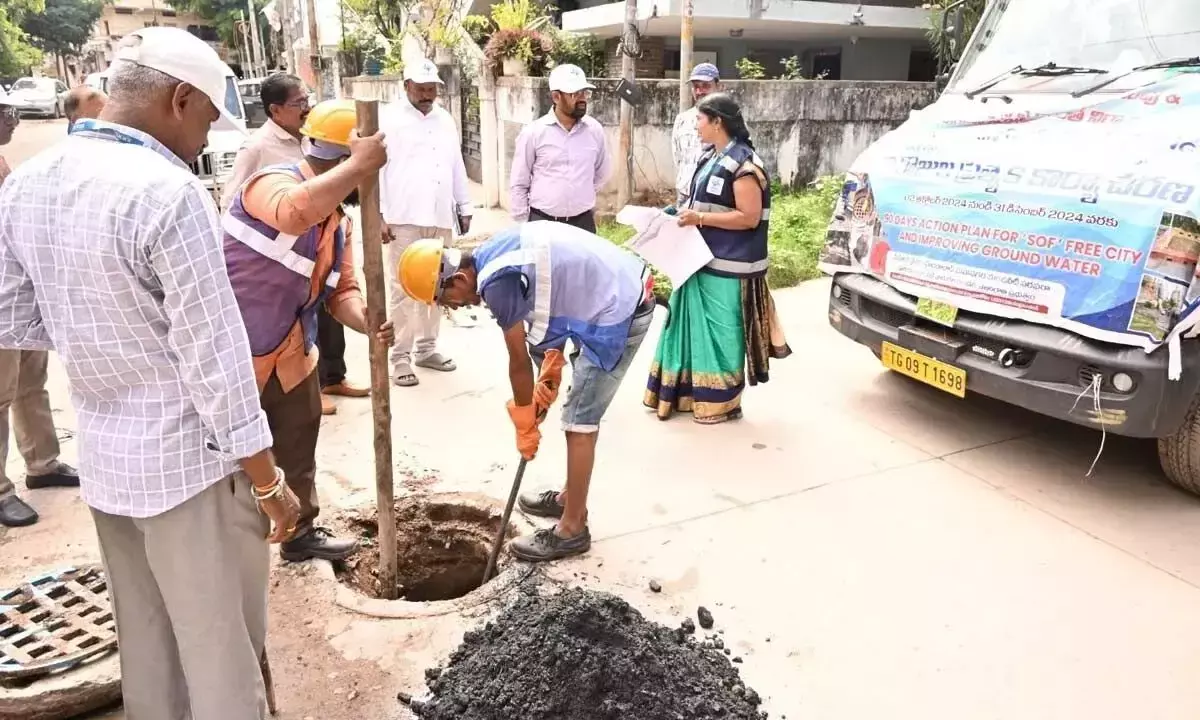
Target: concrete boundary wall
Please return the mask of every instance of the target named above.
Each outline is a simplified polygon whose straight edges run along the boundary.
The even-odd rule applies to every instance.
[[[772,176],[786,186],[801,186],[822,175],[844,171],[868,145],[906,120],[913,109],[923,107],[937,97],[933,84],[883,81],[774,81],[728,81],[723,88],[740,99],[756,148],[765,161]],[[634,190],[652,195],[671,191],[675,179],[670,135],[678,108],[678,83],[672,80],[641,80],[642,100],[634,114]],[[494,133],[483,133],[496,141],[495,160],[492,173],[485,166],[483,185],[505,208],[508,203],[508,173],[517,135],[525,124],[550,110],[550,99],[546,78],[506,77],[496,80],[492,102],[485,103],[481,114],[484,127],[494,123]],[[615,160],[619,141],[618,128],[619,102],[615,93],[617,79],[594,79],[597,88],[588,112],[603,124]],[[343,88],[349,96],[392,100],[402,91],[390,87],[396,81],[390,78],[347,78]],[[616,161],[614,175],[604,190],[604,202],[613,203],[624,163]]]

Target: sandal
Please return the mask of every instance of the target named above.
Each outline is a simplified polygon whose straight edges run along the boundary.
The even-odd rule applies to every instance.
[[[408,372],[398,373],[393,376],[393,384],[399,387],[411,387],[419,384],[419,380],[415,374],[410,371]]]
[[[456,370],[456,364],[451,359],[447,358],[441,354],[435,352],[421,359],[418,359],[415,364],[420,367],[442,372],[450,372]]]

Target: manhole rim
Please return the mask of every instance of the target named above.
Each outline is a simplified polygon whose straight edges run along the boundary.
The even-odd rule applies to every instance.
[[[498,561],[497,573],[490,581],[458,598],[434,601],[387,600],[371,597],[346,585],[337,576],[332,562],[325,560],[313,560],[317,576],[321,581],[335,585],[334,604],[343,609],[366,616],[387,619],[415,619],[464,613],[498,601],[518,579],[519,566],[504,548]],[[493,511],[498,517],[503,511],[503,501],[484,493],[443,492],[439,493],[420,493],[396,498],[397,502],[404,500],[418,500],[431,504],[455,504]],[[516,530],[514,537],[530,534],[540,528],[515,509],[508,521]],[[346,513],[374,509],[370,505],[344,509]]]

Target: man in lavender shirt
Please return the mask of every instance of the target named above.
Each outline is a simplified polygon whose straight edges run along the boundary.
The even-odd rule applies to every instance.
[[[601,124],[587,115],[587,106],[593,89],[582,69],[573,65],[562,65],[554,68],[548,80],[554,105],[550,112],[526,126],[517,137],[510,176],[510,213],[516,221],[549,220],[569,224],[594,233],[596,229],[594,214],[597,192],[609,178],[611,167],[606,138]]]

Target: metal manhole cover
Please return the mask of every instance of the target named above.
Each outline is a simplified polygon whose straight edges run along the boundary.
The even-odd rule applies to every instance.
[[[0,591],[0,682],[31,679],[66,669],[111,651],[117,646],[115,621],[112,613],[105,574],[100,565],[89,565],[43,574],[14,589]]]

